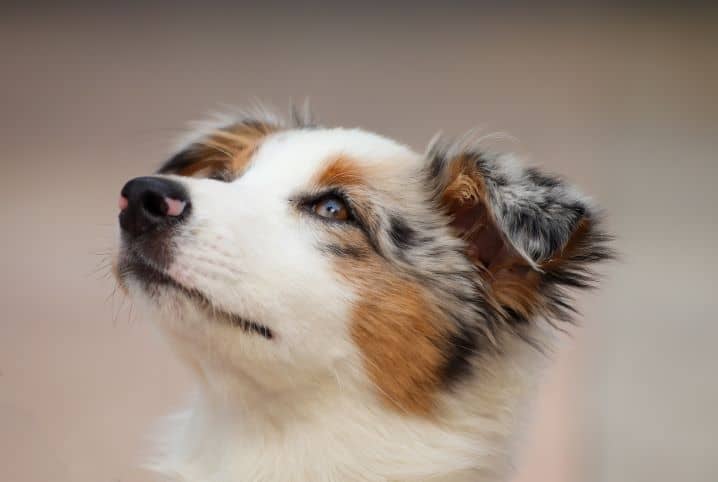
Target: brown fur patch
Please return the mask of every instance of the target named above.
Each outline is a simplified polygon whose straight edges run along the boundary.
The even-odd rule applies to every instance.
[[[329,162],[325,168],[318,174],[314,180],[314,184],[321,187],[336,186],[355,186],[363,184],[365,176],[359,164],[349,158],[344,156],[340,156]]]
[[[257,122],[240,123],[216,130],[190,147],[192,160],[180,168],[170,172],[184,176],[207,177],[219,173],[225,174],[232,178],[238,177],[244,172],[251,158],[265,137],[279,129],[275,126]]]
[[[442,194],[442,198],[445,203],[455,202],[461,205],[467,204],[471,205],[475,205],[480,202],[485,195],[486,190],[483,180],[477,170],[475,164],[473,156],[463,155],[451,161],[448,173],[449,181]]]
[[[584,217],[579,223],[571,237],[562,250],[550,259],[541,264],[541,268],[547,271],[552,271],[558,268],[568,260],[579,254],[587,248],[584,244],[592,231],[592,222],[588,219]]]
[[[449,323],[440,313],[436,313],[425,292],[417,283],[402,278],[378,256],[373,255],[360,261],[345,259],[338,260],[337,271],[357,288],[357,301],[353,309],[351,324],[351,336],[362,354],[364,367],[380,396],[388,404],[396,409],[409,413],[427,416],[433,411],[437,394],[441,387],[441,373],[446,361],[446,349],[449,342],[450,328]]]

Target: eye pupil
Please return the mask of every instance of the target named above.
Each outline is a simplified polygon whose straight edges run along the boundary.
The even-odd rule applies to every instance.
[[[318,201],[314,206],[313,211],[319,216],[329,219],[343,221],[349,219],[349,212],[343,200],[333,196]]]

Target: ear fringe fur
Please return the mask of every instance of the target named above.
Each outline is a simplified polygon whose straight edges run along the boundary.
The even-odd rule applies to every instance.
[[[534,271],[531,283],[523,286],[510,278],[499,288],[510,291],[511,303],[494,303],[502,308],[495,310],[500,326],[505,326],[514,331],[537,318],[542,318],[553,325],[555,321],[572,322],[576,313],[573,307],[571,291],[596,287],[600,278],[593,267],[599,262],[615,259],[615,252],[609,245],[613,239],[602,227],[602,215],[592,202],[560,178],[543,174],[533,168],[523,168],[513,156],[491,154],[484,151],[477,142],[464,137],[453,143],[438,136],[432,140],[427,152],[428,161],[427,176],[434,201],[442,205],[447,194],[453,199],[468,203],[485,202],[505,239]]]

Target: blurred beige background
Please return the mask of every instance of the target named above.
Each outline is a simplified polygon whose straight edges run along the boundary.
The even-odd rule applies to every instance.
[[[607,270],[608,279],[600,292],[582,296],[583,326],[564,346],[546,379],[527,447],[518,464],[517,482],[625,481],[715,481],[718,473],[717,284],[718,15],[695,7],[535,8],[501,7],[495,2],[436,7],[409,6],[380,9],[374,5],[294,7],[278,4],[257,10],[230,3],[215,7],[172,4],[149,6],[0,7],[0,480],[8,482],[149,482],[153,476],[136,467],[149,446],[146,435],[155,418],[181,406],[192,382],[143,317],[111,294],[113,282],[95,269],[113,245],[117,193],[126,179],[149,172],[162,161],[185,123],[225,104],[246,104],[257,97],[281,107],[308,96],[323,122],[374,129],[422,149],[435,131],[459,134],[470,128],[506,132],[518,139],[503,146],[575,181],[604,205],[624,259]]]

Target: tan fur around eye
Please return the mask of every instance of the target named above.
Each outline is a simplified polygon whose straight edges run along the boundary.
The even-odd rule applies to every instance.
[[[360,166],[350,158],[344,156],[340,156],[335,159],[331,160],[326,166],[315,178],[313,184],[319,187],[338,186],[356,186],[365,183],[365,174]]]

